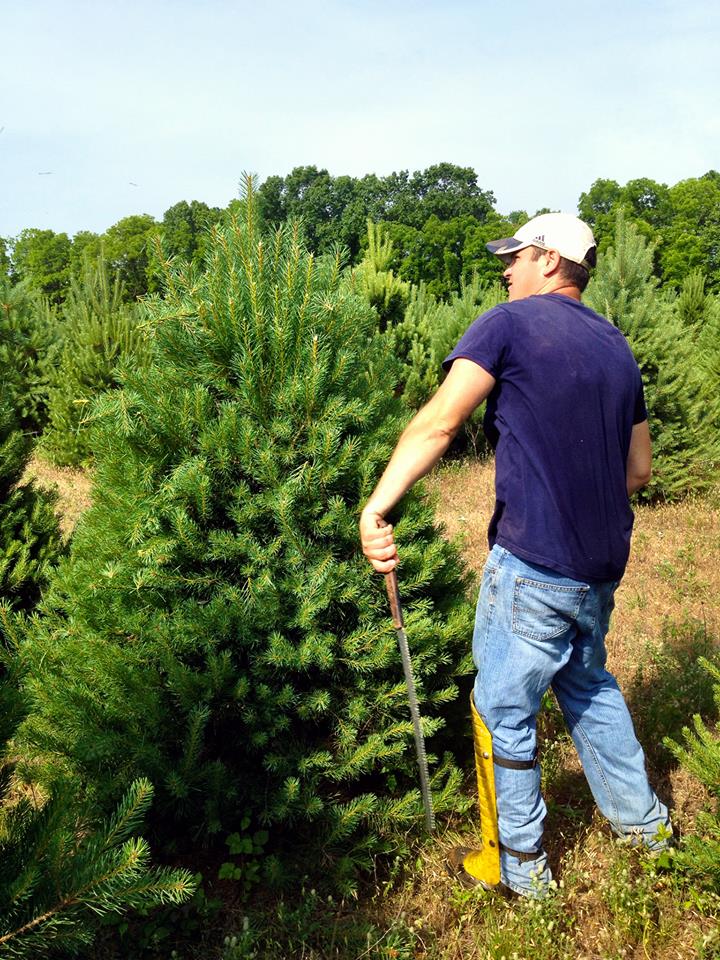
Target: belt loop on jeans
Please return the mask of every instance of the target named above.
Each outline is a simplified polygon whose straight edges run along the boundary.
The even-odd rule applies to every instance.
[[[493,753],[493,762],[499,766],[508,769],[519,770],[534,769],[538,764],[537,751],[531,760],[514,760],[498,756],[494,751]]]

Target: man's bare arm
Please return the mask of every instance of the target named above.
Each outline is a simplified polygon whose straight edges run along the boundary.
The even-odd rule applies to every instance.
[[[648,421],[646,420],[633,426],[626,468],[626,477],[627,491],[629,496],[646,485],[651,478],[652,452]]]
[[[490,393],[496,379],[472,361],[461,358],[455,360],[445,380],[434,396],[418,413],[409,424],[401,436],[386,469],[361,514],[360,529],[364,553],[378,572],[387,573],[397,565],[397,553],[392,534],[392,526],[386,522],[385,517],[417,480],[429,472],[445,452],[461,425]]]

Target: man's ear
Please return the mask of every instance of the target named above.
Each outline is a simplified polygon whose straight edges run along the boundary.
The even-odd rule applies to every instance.
[[[561,263],[561,257],[558,251],[553,249],[545,250],[543,258],[544,262],[541,268],[543,276],[549,277],[555,274],[559,268]]]

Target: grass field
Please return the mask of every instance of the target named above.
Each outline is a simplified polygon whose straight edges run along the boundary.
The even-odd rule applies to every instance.
[[[557,914],[553,930],[566,932],[567,942],[546,934],[553,917],[542,924],[532,905],[489,905],[483,894],[458,894],[443,874],[442,853],[457,837],[452,833],[422,853],[423,879],[414,880],[405,910],[432,920],[437,957],[449,958],[471,957],[598,958],[625,957],[675,958],[717,956],[716,920],[703,915],[685,898],[678,902],[674,882],[657,874],[637,856],[617,844],[595,810],[570,738],[562,734],[562,721],[551,715],[540,719],[546,737],[543,780],[549,812],[545,839],[556,875],[562,886],[547,912]],[[664,735],[680,736],[680,728],[697,709],[712,712],[708,681],[694,663],[698,654],[717,650],[720,633],[720,508],[716,496],[670,505],[637,507],[631,558],[620,589],[608,639],[609,669],[616,675],[628,699],[648,758],[649,777],[659,794],[671,804],[674,823],[681,833],[692,831],[696,812],[709,800],[702,786],[675,763],[660,741]],[[438,514],[450,536],[460,536],[467,564],[480,574],[487,551],[486,531],[493,505],[493,463],[476,463],[445,466],[432,477],[431,486],[439,499]]]
[[[353,899],[337,903],[310,889],[297,898],[252,911],[240,907],[218,919],[228,933],[223,945],[201,955],[232,960],[244,958],[394,958],[525,960],[620,960],[626,958],[661,960],[720,957],[717,923],[720,899],[686,884],[671,871],[661,872],[652,861],[616,842],[596,811],[558,711],[550,706],[540,719],[544,790],[548,807],[546,843],[559,887],[545,902],[507,901],[494,895],[459,889],[446,874],[443,857],[455,842],[473,843],[473,819],[440,824],[436,837],[417,848],[412,858],[378,866],[378,875]],[[714,716],[709,680],[696,664],[698,654],[717,655],[720,632],[720,501],[717,496],[670,505],[637,507],[632,557],[617,596],[617,605],[608,639],[609,663],[627,696],[647,756],[650,779],[661,797],[671,804],[675,825],[681,834],[693,831],[695,815],[709,800],[700,784],[678,766],[661,742],[664,735],[676,736],[695,711]],[[487,550],[486,529],[493,503],[492,464],[475,462],[445,465],[430,478],[429,486],[438,499],[438,515],[450,537],[460,537],[466,562],[479,576]],[[51,469],[36,460],[28,471],[42,483],[56,484],[67,533],[90,500],[89,480],[81,471]],[[474,787],[468,770],[468,792]]]

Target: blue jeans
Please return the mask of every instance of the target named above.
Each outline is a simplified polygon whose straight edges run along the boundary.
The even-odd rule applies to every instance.
[[[587,583],[567,578],[547,568],[525,562],[495,544],[486,563],[478,601],[472,651],[478,672],[474,687],[475,706],[493,736],[493,754],[510,761],[530,761],[536,757],[536,718],[544,692],[552,686],[575,744],[596,803],[616,833],[656,850],[668,845],[662,828],[671,829],[667,810],[648,785],[643,752],[634,732],[632,721],[616,680],[605,668],[606,656],[605,642],[617,582]],[[520,894],[541,896],[552,876],[541,844],[546,809],[540,790],[540,767],[510,768],[494,764],[500,845],[526,854],[541,853],[530,861],[501,849],[502,882]]]

